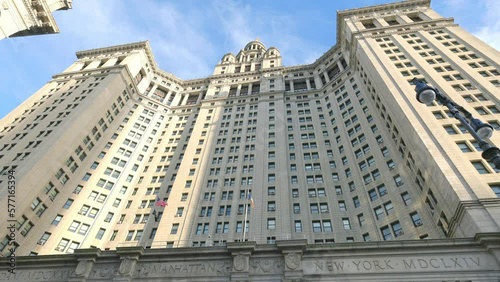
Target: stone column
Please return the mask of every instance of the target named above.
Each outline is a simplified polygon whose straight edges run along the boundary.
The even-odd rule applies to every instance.
[[[117,247],[116,252],[120,257],[121,262],[118,271],[116,275],[113,279],[113,281],[124,281],[128,282],[132,281],[132,277],[136,269],[137,264],[141,255],[143,254],[145,248],[138,246],[140,247]]]
[[[173,91],[169,90],[164,100],[164,103],[168,104],[166,105],[171,105],[169,104],[168,103],[168,102],[170,98],[171,94],[172,96],[172,92]]]
[[[325,85],[329,83],[330,79],[327,72],[325,71],[327,70],[323,71],[323,73],[319,75],[323,75],[323,76],[325,79]]]
[[[184,93],[180,106],[185,105],[186,105],[189,97],[189,94],[186,93],[185,95]]]
[[[230,252],[233,257],[233,265],[232,269],[230,273],[230,281],[250,281],[249,273],[250,259],[252,253],[256,247],[256,242],[227,242],[227,248]]]
[[[67,281],[75,282],[80,281],[84,282],[88,279],[97,257],[101,255],[100,249],[96,248],[91,248],[87,249],[75,249],[74,253],[78,262],[75,270],[72,276]]]
[[[302,281],[304,273],[302,267],[302,256],[307,246],[307,242],[306,238],[301,240],[279,240],[276,242],[277,246],[281,251],[284,257],[285,265],[283,276],[284,276],[284,281]]]
[[[241,94],[241,90],[242,84],[238,84],[236,92],[236,96],[240,96]]]

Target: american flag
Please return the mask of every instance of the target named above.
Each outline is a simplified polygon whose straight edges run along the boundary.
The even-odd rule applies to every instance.
[[[157,196],[156,199],[155,206],[159,206],[164,207],[168,205],[166,201],[165,203],[165,201],[161,199]]]
[[[248,195],[248,199],[250,200],[251,206],[253,209],[254,207],[254,201],[252,196],[250,192]]]

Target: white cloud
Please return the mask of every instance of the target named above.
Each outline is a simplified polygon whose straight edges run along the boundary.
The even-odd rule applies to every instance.
[[[226,40],[228,40],[231,46],[239,51],[241,49],[245,46],[245,44],[254,39],[255,34],[252,30],[253,26],[258,26],[258,21],[252,16],[252,10],[250,5],[245,5],[239,2],[228,0],[216,0],[211,3],[214,11],[217,16],[217,20],[220,21],[223,32],[227,36]]]
[[[481,23],[473,34],[498,50],[500,50],[500,17],[498,17],[498,11],[500,11],[500,1],[496,0],[483,0],[486,7],[484,16],[479,19]]]
[[[214,55],[213,46],[201,29],[202,23],[189,15],[189,9],[177,9],[174,4],[167,2],[146,1],[126,3],[119,1],[105,1],[90,0],[81,3],[72,10],[73,14],[67,14],[61,20],[61,24],[66,28],[62,31],[68,38],[68,48],[74,52],[86,49],[97,48],[140,41],[149,40],[156,59],[161,68],[181,78],[186,79],[209,75],[213,67],[206,62]],[[85,25],[74,24],[86,21]]]

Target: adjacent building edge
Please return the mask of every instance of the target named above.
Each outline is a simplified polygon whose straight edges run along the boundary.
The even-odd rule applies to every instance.
[[[500,233],[479,233],[473,238],[466,238],[332,244],[307,244],[307,240],[290,240],[278,241],[274,244],[259,245],[254,242],[240,242],[228,243],[225,247],[211,246],[203,248],[148,249],[141,247],[120,247],[112,251],[102,251],[97,248],[75,250],[75,254],[40,256],[29,256],[17,257],[15,273],[10,273],[8,268],[9,258],[0,258],[0,281],[167,281],[238,281],[368,281],[448,281],[497,281],[500,276]]]

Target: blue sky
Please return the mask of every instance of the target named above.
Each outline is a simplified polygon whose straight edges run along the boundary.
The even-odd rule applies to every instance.
[[[236,54],[247,42],[259,38],[267,47],[276,46],[281,52],[284,65],[308,64],[312,62],[335,44],[336,11],[384,3],[388,0],[362,0],[340,1],[324,0],[308,1],[290,0],[286,1],[194,0],[175,1],[158,0],[125,1],[119,0],[86,0],[74,1],[72,10],[55,12],[54,16],[62,33],[58,34],[4,39],[0,41],[0,117],[3,117],[49,81],[52,75],[63,71],[77,58],[74,54],[78,51],[140,41],[149,40],[157,62],[162,69],[184,79],[203,77],[211,74],[215,65],[225,53],[232,52]],[[496,0],[433,0],[430,6],[444,17],[453,17],[459,25],[496,48],[500,49],[500,2]]]

